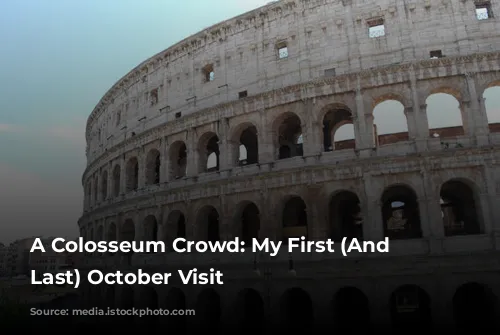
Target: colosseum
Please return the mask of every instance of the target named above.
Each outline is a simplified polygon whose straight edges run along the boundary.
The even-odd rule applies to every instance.
[[[206,241],[263,238],[286,242],[289,237],[305,236],[309,240],[353,238],[374,241],[390,238],[390,253],[378,253],[289,253],[283,250],[275,257],[262,253],[227,254],[223,253],[88,254],[81,270],[99,269],[131,271],[171,272],[195,267],[202,271],[212,267],[224,272],[224,286],[187,286],[174,279],[170,285],[143,286],[85,286],[83,300],[89,306],[133,306],[195,309],[196,316],[124,318],[123,322],[167,329],[180,334],[234,326],[239,332],[260,333],[276,329],[295,329],[312,332],[325,327],[343,334],[380,329],[429,331],[435,329],[478,330],[500,325],[500,219],[500,105],[490,106],[484,97],[499,97],[500,55],[500,1],[447,0],[281,0],[220,23],[187,38],[138,65],[111,88],[93,110],[86,125],[87,166],[82,178],[85,194],[84,211],[78,223],[81,236],[88,240],[157,240],[171,243],[176,237]]]

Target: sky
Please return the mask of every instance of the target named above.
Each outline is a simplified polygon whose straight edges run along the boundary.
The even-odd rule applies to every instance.
[[[187,0],[183,1],[165,0],[91,0],[79,1],[57,0],[2,0],[0,4],[0,236],[0,242],[7,243],[18,238],[41,235],[74,238],[78,235],[77,222],[82,213],[83,197],[81,177],[85,167],[85,127],[87,118],[99,100],[114,83],[139,63],[190,35],[214,24],[266,4],[267,0]]]
[[[42,235],[74,238],[78,235],[77,222],[82,213],[83,199],[81,177],[86,165],[84,132],[87,118],[99,100],[116,81],[141,62],[177,42],[213,24],[266,4],[269,0],[183,0],[91,0],[79,1],[57,0],[2,0],[0,6],[0,242],[8,243],[17,238]],[[457,104],[452,98],[437,97],[427,105],[442,112],[444,103],[455,116],[451,117],[441,114],[434,118],[438,126],[442,120],[459,123]],[[378,129],[383,132],[398,131],[397,126],[406,123],[404,116],[397,118],[391,116],[402,106],[387,104],[380,107],[388,122]],[[500,91],[487,93],[487,103],[492,110],[496,110],[496,121],[500,123]]]

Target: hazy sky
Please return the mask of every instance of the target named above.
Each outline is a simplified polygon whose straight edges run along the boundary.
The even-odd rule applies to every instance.
[[[85,166],[85,143],[84,134],[86,119],[103,94],[120,78],[142,61],[178,41],[215,23],[263,5],[270,1],[262,0],[90,0],[80,1],[58,0],[2,0],[0,4],[0,225],[0,242],[9,242],[16,238],[37,235],[77,237],[77,220],[82,213],[83,195],[81,176]],[[500,104],[500,94],[491,94],[490,105],[495,105],[497,116]],[[386,128],[391,128],[398,119],[390,117]],[[391,114],[398,107],[385,106],[384,111]],[[438,121],[451,119],[440,114]]]

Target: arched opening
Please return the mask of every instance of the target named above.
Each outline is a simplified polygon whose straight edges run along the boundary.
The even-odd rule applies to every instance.
[[[329,108],[329,110],[325,115],[323,119],[323,144],[325,152],[329,152],[334,150],[349,149],[355,148],[355,142],[354,129],[352,125],[352,113],[345,105],[336,105]]]
[[[135,237],[135,227],[134,223],[131,219],[127,219],[123,224],[120,233],[120,240],[122,241],[126,241],[130,242],[134,241]]]
[[[139,166],[138,161],[136,157],[131,157],[133,158],[130,158],[127,164],[126,175],[126,186],[127,192],[134,191],[136,191],[138,188]]]
[[[419,208],[417,197],[413,190],[406,186],[402,185],[397,185],[387,188],[384,192],[381,199],[382,205],[382,216],[384,227],[385,236],[391,239],[403,239],[422,238]]]
[[[376,104],[373,110],[373,121],[375,146],[381,146],[409,140],[408,127],[408,123],[404,106],[400,101],[391,99],[389,100],[382,100],[380,103]]]
[[[96,177],[95,175],[93,184],[94,188],[94,204],[97,204],[99,201],[98,194],[99,196],[99,183],[97,175]]]
[[[337,241],[341,241],[345,237],[353,239],[353,238],[362,239],[363,237],[363,218],[359,199],[357,195],[349,191],[341,191],[332,196],[329,205],[329,214],[330,220],[331,238]]]
[[[153,215],[149,215],[144,219],[143,223],[143,227],[144,231],[143,238],[144,241],[157,241],[158,227],[157,221],[155,216]]]
[[[265,320],[264,303],[260,294],[256,290],[247,288],[239,292],[236,303],[236,313],[235,324],[239,327],[237,333],[242,334],[258,334],[264,332],[264,322]]]
[[[286,113],[279,118],[276,122],[277,126],[272,129],[276,129],[277,139],[276,143],[278,148],[278,159],[285,159],[297,156],[303,156],[303,141],[301,121],[297,115],[293,113]]]
[[[240,214],[241,234],[242,241],[244,241],[246,245],[249,245],[253,239],[259,239],[260,223],[260,215],[258,207],[253,203],[247,203],[244,207]]]
[[[495,133],[500,132],[500,80],[492,83],[489,86],[484,92],[483,95],[486,113],[488,121],[489,129],[491,133]]]
[[[106,288],[106,307],[113,308],[115,307],[115,289],[116,289],[115,285],[107,285]]]
[[[362,291],[354,287],[343,287],[336,294],[333,301],[334,317],[334,324],[335,332],[341,334],[367,334],[370,330],[370,311],[368,299]]]
[[[112,241],[116,241],[117,236],[116,228],[116,224],[112,222],[113,223],[110,223],[108,227],[106,239],[108,242]]]
[[[440,195],[441,208],[444,227],[446,236],[479,234],[481,232],[480,221],[476,207],[476,198],[472,189],[464,182],[457,180],[452,180],[443,184],[441,188]]]
[[[153,149],[149,151],[149,152],[146,158],[146,185],[152,185],[160,183],[160,176],[161,162],[160,153],[157,149]]]
[[[197,228],[200,230],[198,235],[200,240],[210,242],[220,241],[219,220],[219,213],[214,207],[210,206],[206,206],[198,212]]]
[[[182,178],[186,176],[187,172],[187,149],[185,143],[181,141],[178,141],[173,143],[170,147],[169,152],[169,180]]]
[[[108,175],[107,171],[104,171],[101,176],[101,197],[103,201],[107,199],[108,193]]]
[[[415,285],[406,285],[399,288],[392,293],[390,301],[393,329],[397,332],[407,332],[408,330],[415,331],[418,333],[425,332],[429,332],[432,328],[431,305],[431,300],[427,293],[419,287]]]
[[[220,167],[219,163],[220,159],[219,142],[218,136],[214,133],[209,133],[202,136],[199,143],[199,159],[200,157],[199,171],[200,173],[205,172],[209,172],[218,171]]]
[[[102,225],[99,225],[97,229],[96,242],[98,242],[104,240],[104,229]]]
[[[183,213],[179,210],[175,210],[170,212],[167,218],[166,224],[166,228],[163,233],[164,235],[162,239],[164,241],[168,244],[171,244],[177,238],[186,238],[186,226],[185,217]]]
[[[134,292],[132,287],[128,285],[123,285],[119,287],[121,288],[120,292],[121,291],[118,297],[118,304],[119,308],[129,310],[134,308]],[[132,324],[134,321],[134,316],[132,315],[123,315],[121,320],[127,324]]]
[[[458,288],[453,297],[453,309],[455,321],[458,329],[462,332],[468,334],[478,334],[495,333],[494,329],[499,327],[495,320],[498,312],[498,300],[492,291],[484,285],[477,283],[466,283]]]
[[[258,163],[258,142],[257,129],[255,126],[246,124],[239,127],[243,131],[236,131],[232,140],[234,148],[234,153],[236,158],[236,161],[239,166],[243,166]]]
[[[155,289],[147,286],[142,286],[142,296],[141,298],[144,309],[148,308],[153,311],[158,310],[158,295]],[[142,316],[139,320],[141,325],[142,331],[145,332],[156,330],[158,326],[159,320],[160,315],[148,315]]]
[[[197,324],[200,330],[204,332],[211,332],[218,331],[220,326],[221,309],[220,298],[216,291],[213,289],[204,289],[198,296],[196,307],[196,315],[198,323]]]
[[[175,310],[180,311],[184,311],[186,308],[186,299],[185,295],[181,289],[177,288],[173,288],[168,291],[166,298],[166,309],[171,311]],[[171,315],[167,316],[167,326],[170,332],[174,334],[187,334],[187,317],[184,313],[184,315]]]
[[[306,205],[303,199],[297,196],[293,196],[287,200],[284,206],[282,217],[283,237],[283,243],[287,244],[289,238],[295,238],[304,236],[307,240],[308,236],[308,226]]]
[[[466,118],[458,100],[452,95],[448,93],[436,93],[431,95],[426,99],[428,124],[430,135],[431,137],[451,140],[464,135],[463,120]],[[460,143],[451,143],[446,141],[442,143],[445,148],[460,146]]]
[[[284,332],[296,333],[301,332],[308,332],[312,331],[314,317],[313,316],[313,306],[311,298],[307,292],[300,288],[291,288],[285,292],[280,300],[280,305],[281,327]]]
[[[113,195],[114,197],[118,197],[120,193],[120,173],[121,173],[119,164],[114,166],[116,167],[113,168]]]

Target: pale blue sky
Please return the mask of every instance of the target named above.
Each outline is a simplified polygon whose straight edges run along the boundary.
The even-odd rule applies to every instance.
[[[115,82],[142,61],[182,39],[213,24],[266,4],[267,0],[71,0],[1,0],[0,8],[0,241],[7,242],[17,238],[33,235],[44,235],[77,237],[76,223],[82,212],[83,196],[81,175],[85,167],[85,145],[84,134],[86,119],[98,101]],[[440,112],[434,123],[438,128],[441,120],[458,124],[459,116],[455,102],[437,98],[433,103],[428,101],[429,109]],[[400,118],[394,117],[397,106],[387,104],[379,108],[388,117],[386,123],[378,128],[383,131],[398,130],[397,124],[407,123],[402,113],[396,113]],[[487,103],[496,116],[495,121],[500,123],[500,94],[489,91]],[[451,107],[449,112],[457,116],[443,115],[443,104]]]
[[[0,235],[0,241],[7,242],[19,237],[36,234],[73,236],[77,234],[76,222],[82,211],[82,198],[81,175],[85,166],[85,151],[84,132],[86,119],[103,94],[120,78],[145,59],[190,35],[218,22],[266,4],[267,0],[186,0],[182,1],[164,0],[4,0],[0,2]]]

